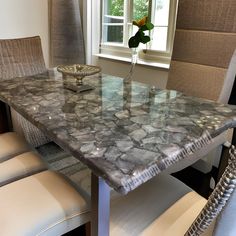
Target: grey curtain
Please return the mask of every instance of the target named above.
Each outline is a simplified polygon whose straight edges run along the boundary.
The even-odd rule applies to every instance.
[[[84,41],[81,22],[81,16],[80,11],[79,0],[49,0],[49,10],[50,32],[50,66],[56,66],[60,64],[73,64],[77,63],[84,64],[85,62],[85,58]]]

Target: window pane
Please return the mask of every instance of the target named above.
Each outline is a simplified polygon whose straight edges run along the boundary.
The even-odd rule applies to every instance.
[[[103,2],[104,6],[104,10],[102,28],[103,26],[102,33],[102,41],[105,43],[109,42],[114,43],[123,43],[124,19],[124,0],[104,0]]]
[[[155,27],[154,30],[153,35],[153,39],[151,41],[151,46],[152,44],[151,48],[154,50],[166,51],[167,43],[167,37],[168,27]]]
[[[105,11],[104,14],[106,15],[119,16],[123,16],[124,14],[124,0],[104,0]]]
[[[147,0],[134,0],[133,5],[133,18],[134,20],[138,20],[144,17],[144,16],[148,16],[148,11],[149,1]]]
[[[103,42],[121,43],[123,43],[123,26],[111,25],[104,25],[103,28],[103,33],[104,37],[103,38]]]
[[[155,5],[155,12],[154,21],[154,25],[159,26],[168,26],[169,12],[169,10],[170,0],[156,0]]]
[[[164,52],[165,53],[161,55],[169,55],[169,49],[172,42],[172,31],[167,28],[169,27],[173,27],[174,22],[169,22],[170,7],[175,6],[177,0],[108,0],[103,0],[102,30],[102,43],[107,44],[104,47],[104,53],[110,53],[109,50],[111,50],[111,54],[116,54],[116,52],[112,46],[124,46],[117,49],[117,55],[119,50],[126,53],[123,47],[127,47],[129,38],[137,32],[138,27],[131,24],[132,20],[138,20],[146,16],[151,16],[151,21],[154,25],[154,29],[150,31],[145,31],[145,34],[151,36],[151,41],[146,44],[139,43],[139,49],[147,49]],[[175,19],[175,16],[171,16],[170,19]],[[158,55],[159,52],[154,52]]]

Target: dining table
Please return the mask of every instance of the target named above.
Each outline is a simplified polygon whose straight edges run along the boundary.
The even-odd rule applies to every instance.
[[[70,85],[75,84],[74,77],[64,76],[54,68],[40,74],[0,81],[0,100],[14,109],[38,128],[54,142],[77,158],[92,171],[91,207],[92,219],[92,235],[109,236],[110,194],[111,188],[122,194],[127,194],[177,163],[188,159],[196,150],[208,145],[213,139],[227,130],[236,126],[236,106],[222,104],[201,98],[187,96],[180,92],[172,90],[160,89],[147,84],[133,81],[127,81],[122,78],[101,73],[83,78],[83,83],[90,86],[91,90],[81,91],[74,91]]]

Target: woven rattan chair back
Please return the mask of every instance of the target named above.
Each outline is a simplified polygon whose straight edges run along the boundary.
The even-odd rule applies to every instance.
[[[0,79],[8,79],[25,76],[37,74],[44,72],[46,69],[41,46],[41,41],[39,36],[27,38],[12,39],[8,39],[0,40]]]
[[[47,70],[45,64],[41,44],[41,40],[39,36],[34,37],[13,39],[4,39],[0,40],[0,80],[11,79],[18,77],[28,76],[45,72]],[[12,109],[11,110],[11,114],[13,126],[14,131],[18,132],[20,134],[24,135],[26,139],[31,145],[35,147],[43,144],[49,141],[47,137],[38,129],[30,123],[19,114]]]
[[[229,163],[224,172],[220,180],[212,193],[209,198],[205,206],[199,214],[189,229],[184,236],[197,236],[202,234],[210,225],[215,219],[222,222],[223,218],[218,216],[223,213],[227,216],[227,211],[230,211],[229,203],[231,198],[235,197],[236,191],[235,193],[236,181],[236,150],[233,145],[230,150],[230,156]],[[232,219],[235,219],[236,215],[236,212],[234,212],[234,216],[231,215]],[[224,227],[224,224],[218,224],[218,227]],[[224,235],[229,235],[228,233]]]

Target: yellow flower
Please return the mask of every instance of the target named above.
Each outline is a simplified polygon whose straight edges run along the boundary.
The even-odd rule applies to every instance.
[[[148,19],[148,17],[146,16],[141,19],[137,21],[133,21],[133,25],[135,25],[139,27],[139,28],[146,24]]]
[[[137,48],[139,45],[139,43],[143,43],[144,44],[148,43],[151,39],[150,40],[150,36],[145,34],[145,31],[149,31],[153,29],[154,27],[154,25],[150,22],[148,22],[148,17],[146,16],[141,19],[137,21],[133,21],[133,25],[135,25],[139,28],[135,35],[130,38],[128,42],[129,49],[130,48]]]

